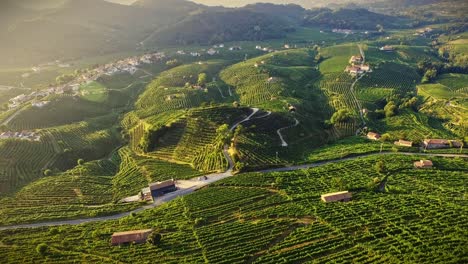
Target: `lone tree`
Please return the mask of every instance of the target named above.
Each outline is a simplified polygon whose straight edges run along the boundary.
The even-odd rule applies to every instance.
[[[162,235],[160,233],[154,232],[150,234],[147,239],[147,243],[152,244],[150,245],[155,245],[155,246],[160,244],[162,237]]]
[[[200,73],[198,77],[198,85],[203,87],[204,86],[206,85],[207,81],[208,78],[206,73]]]
[[[43,256],[47,253],[48,249],[48,248],[47,244],[43,243],[42,243],[38,245],[37,244],[36,251],[36,252]]]
[[[341,109],[333,114],[330,120],[331,125],[332,124],[335,124],[341,122],[346,122],[350,120],[351,116],[349,112],[345,109]]]
[[[222,146],[226,144],[228,144],[232,137],[233,136],[231,131],[230,130],[228,125],[226,124],[222,125],[216,130],[217,135],[216,140],[217,143]]]
[[[384,174],[386,171],[386,167],[384,162],[383,161],[378,161],[374,166],[374,170],[375,168],[376,172],[380,174]]]

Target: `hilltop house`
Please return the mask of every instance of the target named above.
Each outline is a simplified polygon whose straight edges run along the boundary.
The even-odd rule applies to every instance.
[[[423,144],[426,149],[434,149],[449,148],[453,147],[458,148],[462,146],[462,142],[454,140],[436,139],[427,139],[423,141]]]
[[[355,63],[359,64],[363,62],[364,60],[364,58],[360,55],[355,55],[357,56],[352,56],[349,61],[350,64],[355,64]]]
[[[345,70],[345,72],[352,74],[350,75],[355,75],[362,74],[363,72],[361,68],[362,67],[356,66],[347,66]]]
[[[381,137],[381,135],[377,133],[373,132],[369,132],[367,135],[367,138],[371,140],[379,140]]]
[[[122,232],[117,232],[113,234],[111,239],[111,243],[113,246],[130,243],[145,243],[146,241],[149,236],[153,231],[152,229],[147,229],[143,230],[138,230]]]
[[[414,162],[414,167],[419,169],[422,168],[432,168],[433,166],[433,162],[429,160],[419,160],[421,161]]]
[[[412,141],[401,140],[401,138],[399,141],[395,141],[394,144],[398,146],[408,147],[412,147],[413,143]]]
[[[343,192],[338,192],[325,194],[321,195],[321,200],[326,203],[333,202],[339,202],[337,201],[345,202],[350,201],[352,197],[352,193],[351,193],[347,191],[341,191]]]
[[[174,180],[166,180],[168,181],[153,183],[149,184],[149,188],[151,192],[152,197],[156,197],[161,196],[167,193],[176,191],[177,189]]]
[[[366,72],[370,71],[370,66],[368,64],[364,64],[360,66],[362,72]]]

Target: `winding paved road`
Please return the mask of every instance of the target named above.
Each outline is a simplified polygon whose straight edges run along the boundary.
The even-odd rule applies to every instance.
[[[284,130],[298,126],[300,124],[299,120],[295,118],[295,124],[293,125],[281,128],[276,131],[281,141],[281,146],[284,147],[288,147],[288,144],[284,139],[283,135],[280,133]]]
[[[226,172],[207,175],[208,180],[202,181],[198,181],[198,179],[193,179],[191,180],[198,183],[189,188],[170,193],[156,199],[153,204],[141,207],[132,211],[109,216],[71,220],[55,221],[41,223],[25,224],[0,227],[0,230],[7,230],[23,228],[32,228],[67,225],[76,225],[86,223],[120,219],[129,215],[132,213],[136,213],[153,208],[182,196],[188,195],[201,188],[218,181],[232,176],[233,163],[231,158],[225,148],[225,154],[230,162],[229,168]],[[260,173],[283,172],[292,171],[311,168],[318,167],[330,164],[359,159],[366,157],[384,155],[395,155],[418,156],[446,157],[449,158],[464,158],[468,159],[468,155],[460,154],[441,154],[419,153],[397,152],[384,152],[380,153],[374,153],[364,154],[346,158],[293,166],[257,171]],[[258,110],[247,118],[237,124],[237,126],[243,122],[248,121]]]

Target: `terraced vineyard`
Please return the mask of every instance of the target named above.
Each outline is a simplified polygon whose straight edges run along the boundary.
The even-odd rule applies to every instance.
[[[171,179],[189,179],[201,175],[201,173],[187,165],[171,163],[145,156],[139,156],[128,148],[124,147],[119,150],[118,154],[121,161],[118,173],[112,178],[112,182],[114,198],[118,199],[137,194],[142,188],[147,187],[149,183]]]
[[[217,135],[216,131],[221,125],[226,124],[233,125],[236,121],[240,121],[252,111],[247,108],[234,108],[222,106],[222,107],[201,108],[192,110],[183,118],[171,123],[168,130],[159,138],[155,145],[155,149],[148,153],[149,156],[164,160],[182,162],[191,165],[198,170],[207,172],[214,171],[222,171],[227,169],[227,161],[222,152],[222,147],[218,146],[215,141]]]
[[[406,96],[408,94],[414,94],[416,90],[416,84],[419,83],[420,77],[416,71],[411,67],[395,63],[383,63],[376,66],[373,72],[363,77],[356,85],[356,91],[358,98],[371,107],[370,102],[374,102],[388,97],[394,95]]]
[[[161,73],[147,88],[141,96],[136,104],[137,109],[136,113],[140,118],[144,118],[167,111],[178,109],[185,109],[200,106],[202,102],[220,101],[221,96],[217,88],[213,88],[205,90],[197,88],[185,87],[186,85],[193,86],[197,84],[198,77],[200,73],[206,73],[209,78],[213,78],[219,70],[227,62],[221,61],[208,61],[201,64],[193,64],[183,65]]]
[[[456,134],[461,137],[466,137],[468,130],[467,112],[468,104],[468,89],[466,82],[468,79],[466,74],[445,74],[440,76],[434,84],[426,84],[418,86],[418,95],[424,97],[425,101],[421,108],[421,112],[438,119],[444,120],[443,123],[444,128]]]
[[[23,188],[12,198],[5,198],[1,200],[0,211],[0,223],[4,225],[16,223],[22,223],[53,220],[51,219],[59,219],[83,218],[100,216],[125,212],[137,207],[137,204],[113,204],[113,198],[111,176],[68,176],[62,175],[43,178]]]
[[[113,115],[109,115],[87,121],[49,129],[45,133],[51,136],[56,148],[60,151],[60,156],[58,158],[51,166],[51,168],[57,168],[61,170],[65,170],[76,165],[76,160],[81,159],[88,161],[99,159],[108,154],[112,150],[120,144],[119,136],[112,127],[117,120],[117,116]]]
[[[314,52],[303,49],[298,50],[286,51],[277,52],[259,57],[228,67],[220,73],[221,79],[229,85],[235,87],[235,92],[239,97],[241,105],[248,105],[259,106],[268,110],[282,110],[281,101],[286,100],[296,104],[300,99],[308,100],[308,97],[300,98],[295,92],[299,93],[312,79],[317,78],[318,73],[315,72],[313,58]]]
[[[40,177],[42,173],[42,169],[45,169],[54,159],[57,154],[54,148],[51,138],[44,134],[40,142],[33,142],[21,140],[4,140],[0,141],[0,194],[3,195],[12,191],[19,187]]]
[[[130,260],[151,261],[156,257],[166,263],[179,263],[183,261],[226,263],[335,262],[415,262],[422,263],[445,262],[462,262],[466,259],[467,227],[463,217],[467,213],[463,193],[468,167],[464,160],[456,159],[432,158],[436,167],[430,171],[414,169],[412,163],[419,157],[395,156],[371,157],[322,166],[306,170],[284,173],[254,173],[238,175],[216,183],[212,186],[157,208],[117,221],[110,221],[63,228],[39,229],[32,233],[28,230],[1,231],[3,245],[0,249],[0,256],[13,262],[19,261],[18,252],[22,252],[21,261],[41,260],[33,249],[37,243],[44,241],[58,253],[46,256],[49,260],[60,261],[83,260],[82,252],[88,252],[84,257],[88,260],[126,261]],[[147,228],[151,227],[162,233],[162,244],[156,248],[148,244],[116,247],[109,245],[109,237],[113,232]],[[320,194],[340,190],[349,190],[353,192],[353,200],[346,203],[324,203],[320,201]],[[385,192],[377,192],[374,188],[374,178],[384,177],[373,169],[376,161],[384,161],[388,178]],[[14,254],[9,250],[11,246],[17,248]]]
[[[36,108],[31,106],[22,111],[12,120],[8,123],[8,127],[14,131],[18,131],[35,129],[69,124],[75,122],[83,121],[85,119],[95,117],[106,114],[108,110],[106,107],[101,104],[96,103],[69,96],[61,96],[52,100],[51,103],[43,108]]]

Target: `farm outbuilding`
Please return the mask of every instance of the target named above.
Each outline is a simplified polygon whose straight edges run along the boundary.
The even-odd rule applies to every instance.
[[[148,237],[153,231],[152,229],[146,229],[144,230],[138,230],[121,232],[117,232],[113,234],[111,239],[111,243],[113,246],[130,243],[145,243]]]
[[[340,201],[341,202],[345,202],[350,201],[352,197],[352,193],[347,191],[341,191],[343,192],[338,192],[325,194],[321,195],[321,200],[326,203],[331,202],[336,202]]]
[[[381,135],[377,133],[373,132],[369,132],[367,135],[367,138],[371,140],[379,140],[381,137]]]
[[[433,162],[429,160],[419,160],[421,161],[414,162],[414,167],[419,169],[420,168],[432,168],[433,166]]]
[[[168,181],[153,183],[149,184],[149,188],[151,192],[152,197],[156,197],[161,196],[167,193],[176,191],[177,189],[174,180],[166,180]]]
[[[454,140],[438,139],[427,139],[423,141],[424,147],[427,149],[434,149],[449,148],[453,147],[458,148],[462,146],[462,142]]]
[[[412,147],[413,143],[412,141],[401,140],[401,138],[399,141],[395,141],[394,144],[399,146],[408,147]]]

